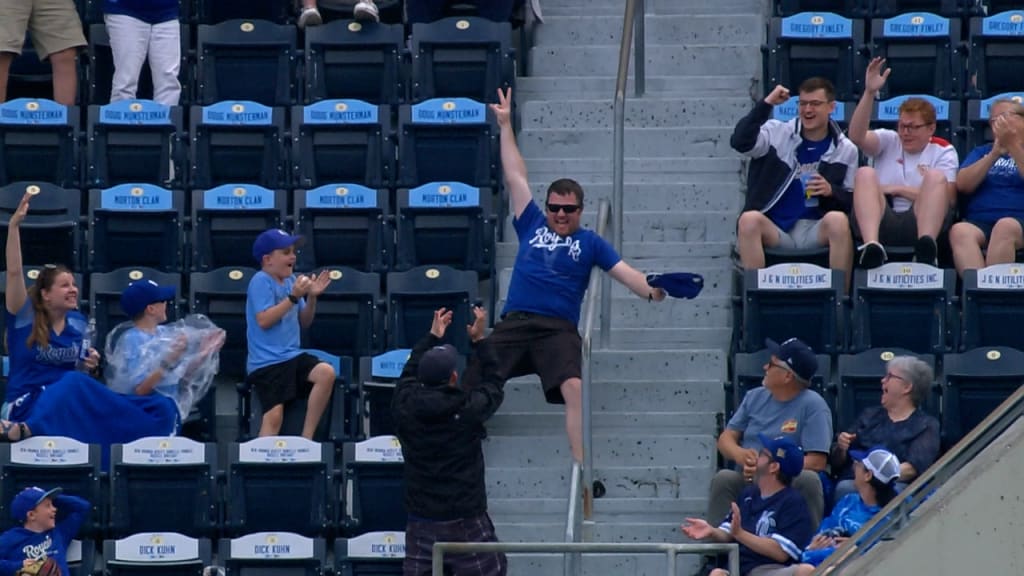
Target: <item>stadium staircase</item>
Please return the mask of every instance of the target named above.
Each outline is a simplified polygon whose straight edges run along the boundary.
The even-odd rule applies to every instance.
[[[716,466],[716,414],[722,411],[730,326],[730,254],[735,218],[741,206],[741,160],[728,146],[733,123],[748,110],[759,79],[764,20],[762,0],[648,0],[646,10],[647,94],[634,100],[631,83],[626,109],[625,210],[624,258],[644,272],[686,271],[703,273],[707,285],[698,299],[649,304],[616,285],[613,290],[611,347],[594,353],[594,475],[608,490],[594,505],[594,524],[585,527],[584,539],[596,542],[680,542],[679,522],[686,515],[703,515],[709,483]],[[594,227],[598,200],[612,196],[612,105],[623,15],[622,0],[544,0],[545,23],[538,27],[535,44],[528,56],[529,76],[519,76],[515,96],[521,128],[518,139],[530,173],[535,199],[542,202],[548,183],[563,176],[579,180],[587,194],[583,225]],[[486,450],[490,510],[503,541],[564,541],[570,462],[561,407],[545,405],[537,377],[508,382],[505,403],[491,422]],[[585,573],[630,575],[662,573],[663,557],[595,556],[584,558]],[[510,557],[510,575],[561,574],[561,556],[528,555]],[[517,246],[509,220],[497,252],[502,306]],[[680,557],[680,574],[690,573],[698,558]]]

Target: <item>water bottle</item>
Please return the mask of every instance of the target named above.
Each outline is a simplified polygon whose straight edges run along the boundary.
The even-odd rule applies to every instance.
[[[89,358],[89,352],[96,338],[96,323],[94,318],[90,318],[87,325],[81,344],[79,356],[76,367],[80,371],[88,371],[85,365],[85,361]]]

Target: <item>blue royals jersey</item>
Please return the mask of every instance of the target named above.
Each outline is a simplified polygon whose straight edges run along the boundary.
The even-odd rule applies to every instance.
[[[619,262],[620,258],[611,245],[593,231],[581,228],[569,236],[561,237],[548,228],[545,215],[532,200],[513,223],[519,240],[519,247],[510,283],[508,297],[502,314],[514,311],[525,312],[564,319],[576,325],[579,320],[581,303],[588,283],[591,270],[595,264],[607,272]]]
[[[51,329],[49,335],[49,345],[45,348],[36,343],[29,347],[27,341],[32,329],[34,314],[31,301],[27,300],[16,316],[5,310],[7,346],[10,359],[10,372],[5,397],[5,402],[14,402],[23,396],[37,394],[43,387],[59,380],[67,371],[74,370],[80,353],[83,334],[86,328],[86,317],[77,311],[67,312],[65,329],[58,335]],[[11,408],[11,418],[21,418],[30,408],[35,396],[29,396]]]

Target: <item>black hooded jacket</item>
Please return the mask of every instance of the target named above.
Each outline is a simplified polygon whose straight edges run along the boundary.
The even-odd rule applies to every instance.
[[[444,385],[424,385],[417,380],[418,363],[426,351],[443,342],[429,333],[417,343],[405,365],[392,400],[392,413],[404,458],[404,489],[406,510],[410,515],[431,520],[448,520],[478,516],[487,510],[484,458],[480,441],[485,437],[484,423],[498,408],[504,399],[503,380],[499,375],[496,352],[487,337],[476,343],[474,352],[481,364],[482,374],[480,384],[470,390]]]

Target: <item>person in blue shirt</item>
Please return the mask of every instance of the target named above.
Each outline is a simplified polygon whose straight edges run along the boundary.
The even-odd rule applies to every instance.
[[[317,298],[331,283],[326,269],[314,276],[295,275],[296,250],[304,241],[303,236],[293,236],[280,229],[269,229],[260,234],[253,246],[253,256],[262,268],[251,278],[247,291],[246,315],[248,355],[246,380],[256,391],[263,411],[259,436],[279,435],[283,421],[285,405],[301,396],[308,397],[302,436],[312,440],[321,417],[329,402],[335,377],[333,366],[300,349],[300,328],[309,328],[315,316]]]
[[[67,549],[89,512],[91,507],[88,501],[74,496],[63,495],[60,487],[47,490],[37,487],[30,487],[22,490],[11,501],[12,518],[23,525],[6,530],[0,537],[0,576],[14,576],[34,564],[56,563],[62,575],[70,574],[66,558]],[[62,519],[57,520],[58,512],[62,513]]]
[[[998,264],[1015,262],[1015,251],[1024,248],[1024,105],[1009,99],[1000,99],[991,104],[989,122],[995,141],[973,149],[965,159],[957,176],[956,184],[959,192],[967,198],[966,213],[964,220],[953,225],[949,235],[956,268],[960,275],[967,269],[977,269]],[[987,247],[987,253],[983,256],[982,249]]]
[[[103,0],[104,21],[109,39],[114,67],[111,90],[110,102],[136,98],[141,69],[148,59],[153,83],[153,101],[169,106],[177,106],[180,98],[181,86],[178,78],[181,60],[181,47],[178,0]]]
[[[566,405],[566,427],[573,458],[578,462],[583,460],[581,400],[581,339],[577,329],[582,301],[592,268],[598,266],[637,295],[649,301],[662,301],[667,294],[661,289],[648,286],[646,276],[623,261],[610,244],[593,231],[581,228],[584,194],[580,184],[570,179],[558,179],[548,187],[544,212],[533,202],[525,165],[517,146],[511,120],[512,95],[510,90],[498,91],[499,103],[490,105],[501,131],[501,160],[519,245],[501,321],[496,325],[490,338],[498,354],[502,379],[531,374],[539,374],[547,402]],[[467,388],[481,380],[481,364],[471,359],[464,375]]]

